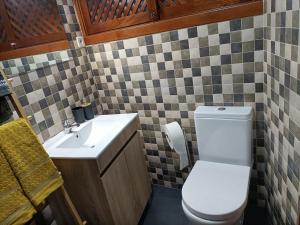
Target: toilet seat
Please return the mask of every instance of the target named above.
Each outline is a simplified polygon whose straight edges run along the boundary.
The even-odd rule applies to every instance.
[[[198,160],[194,166],[182,189],[182,201],[187,210],[193,215],[202,219],[212,221],[222,221],[231,220],[240,216],[241,216],[246,206],[247,200],[250,172],[251,168],[247,166],[234,165],[228,164],[211,162]]]

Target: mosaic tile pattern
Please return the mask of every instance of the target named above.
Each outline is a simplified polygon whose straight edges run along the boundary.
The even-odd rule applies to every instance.
[[[60,61],[51,66],[45,65],[41,68],[31,72],[23,72],[15,78],[15,89],[28,115],[33,115],[32,123],[39,136],[45,140],[62,129],[61,120],[71,115],[70,106],[77,104],[85,97],[92,101],[99,112],[102,105],[105,113],[138,112],[141,120],[141,129],[145,142],[148,169],[154,183],[169,187],[180,188],[188,175],[190,168],[180,171],[178,156],[169,148],[165,138],[161,131],[163,125],[176,120],[186,129],[189,148],[195,159],[198,159],[193,113],[198,105],[251,105],[255,110],[255,119],[253,125],[254,160],[250,191],[250,201],[262,206],[266,204],[274,224],[296,224],[299,205],[300,127],[300,83],[299,12],[300,4],[299,0],[265,0],[265,16],[252,17],[161,33],[124,40],[95,45],[80,49],[76,45],[76,36],[81,36],[72,1],[70,0],[57,0],[59,8],[70,45],[67,55],[73,59],[66,61]],[[20,64],[16,62],[11,66]]]
[[[265,48],[264,61],[265,110],[265,119],[266,123],[265,132],[265,143],[267,151],[267,159],[265,175],[266,186],[268,195],[267,204],[268,210],[271,215],[274,224],[290,224],[294,225],[298,224],[299,203],[300,141],[300,60],[299,14],[300,0],[273,0],[271,1],[265,1],[264,27],[265,25],[264,43]]]
[[[31,71],[35,71],[36,69],[45,67],[57,64],[58,63],[65,62],[71,60],[70,55],[71,55],[70,50],[62,50],[64,51],[51,52],[46,54],[42,54],[31,56],[25,57],[9,60],[0,61],[0,66],[4,71],[6,75],[11,76],[15,75],[18,76],[24,73],[27,73]]]
[[[252,176],[251,191],[251,199],[264,206],[263,188],[264,190],[263,174],[264,170],[263,113],[263,27],[262,16],[257,16],[201,26],[150,35],[124,40],[89,46],[87,50],[105,113],[139,112],[141,126],[146,148],[147,161],[150,174],[154,183],[169,187],[180,188],[187,176],[190,168],[179,172],[179,163],[177,154],[169,148],[165,138],[161,131],[164,124],[177,120],[186,131],[189,146],[194,158],[198,159],[193,113],[198,105],[220,105],[235,106],[251,105],[255,110],[256,114],[254,124],[253,136],[255,159],[255,164]]]
[[[59,11],[63,19],[64,27],[66,31],[70,46],[70,50],[51,53],[36,56],[32,56],[1,62],[8,73],[14,80],[13,85],[21,103],[25,110],[27,115],[32,116],[31,123],[39,137],[43,141],[63,130],[62,124],[62,120],[72,117],[71,107],[78,104],[84,99],[93,103],[95,111],[100,112],[100,104],[96,87],[85,48],[80,49],[76,45],[75,39],[77,35],[81,35],[75,13],[73,4],[71,0],[66,1],[57,0]],[[52,59],[57,60],[54,65],[45,64],[43,59]],[[31,71],[31,65],[40,67],[35,70]],[[12,72],[16,70],[20,71],[17,76]],[[62,59],[66,59],[66,53],[67,51],[69,60],[65,61]]]

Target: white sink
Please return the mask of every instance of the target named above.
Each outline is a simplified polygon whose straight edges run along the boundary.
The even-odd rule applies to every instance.
[[[71,134],[65,134],[63,131],[58,134],[45,142],[43,145],[47,152],[51,158],[97,158],[103,151],[114,139],[118,135],[123,131],[127,125],[137,117],[137,113],[132,113],[128,114],[124,114],[104,115],[98,116],[93,119],[82,124],[77,128],[73,128]]]

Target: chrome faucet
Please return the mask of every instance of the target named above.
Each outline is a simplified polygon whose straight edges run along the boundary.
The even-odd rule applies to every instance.
[[[80,124],[75,122],[71,123],[70,120],[71,119],[65,119],[63,122],[64,132],[65,134],[69,134],[72,133],[72,128],[75,127],[79,127],[80,125]]]

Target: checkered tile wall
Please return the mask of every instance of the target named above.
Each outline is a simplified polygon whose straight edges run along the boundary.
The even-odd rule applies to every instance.
[[[189,148],[195,160],[198,159],[193,112],[198,105],[251,105],[255,110],[255,117],[253,125],[254,161],[249,200],[262,206],[266,204],[274,224],[296,224],[299,204],[300,126],[300,98],[299,6],[299,0],[265,0],[265,16],[252,17],[195,27],[89,46],[84,49],[77,49],[75,39],[77,35],[81,35],[71,0],[57,0],[71,47],[67,54],[73,59],[66,61],[58,61],[52,66],[46,65],[34,72],[23,71],[15,80],[15,89],[28,115],[33,115],[32,123],[40,136],[46,139],[62,130],[60,120],[70,115],[70,106],[75,104],[85,97],[91,99],[100,111],[100,100],[105,113],[138,112],[141,120],[141,129],[145,142],[145,153],[149,170],[153,183],[176,188],[181,187],[191,168],[180,171],[178,157],[169,147],[161,130],[163,125],[176,120],[186,129]]]
[[[299,211],[299,196],[300,140],[300,60],[299,16],[300,0],[266,0],[265,4],[264,25],[265,29],[264,38],[264,43],[265,49],[264,60],[265,112],[265,140],[267,152],[265,179],[268,196],[267,201],[268,210],[272,216],[274,224],[290,224],[294,225],[298,224],[297,219]]]
[[[63,51],[51,52],[46,54],[42,54],[15,59],[0,61],[0,66],[4,71],[6,75],[11,77],[16,76],[18,76],[24,73],[28,73],[28,72],[37,70],[37,69],[53,65],[71,60],[71,53],[68,49]]]
[[[253,137],[255,157],[255,164],[252,176],[250,199],[264,206],[264,152],[263,131],[264,126],[263,112],[263,16],[257,16],[201,26],[167,32],[90,46],[86,47],[95,79],[105,113],[115,113],[138,112],[140,117],[143,137],[145,142],[148,167],[153,183],[175,188],[180,188],[187,176],[190,168],[180,171],[178,157],[169,147],[161,130],[163,125],[169,122],[178,121],[186,131],[189,148],[195,160],[198,159],[193,113],[198,105],[218,105],[237,106],[249,105],[254,107],[256,113],[253,125]]]

